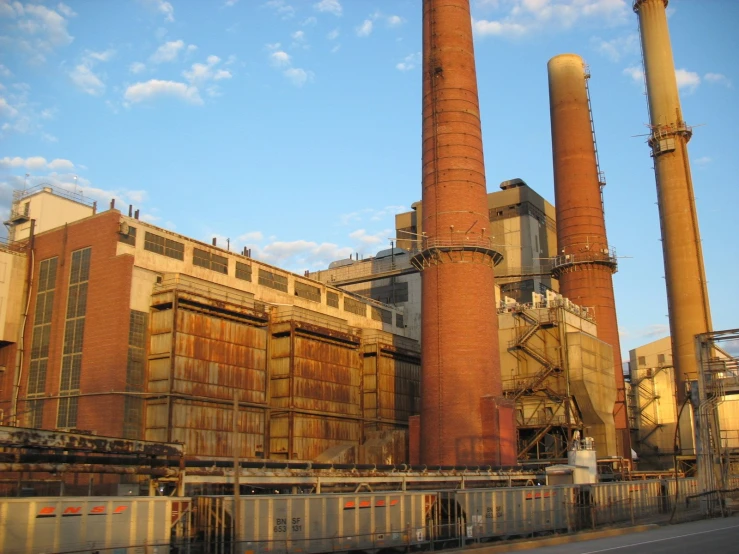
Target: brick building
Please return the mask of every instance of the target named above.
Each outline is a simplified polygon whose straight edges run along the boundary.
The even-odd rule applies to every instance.
[[[420,355],[417,342],[406,337],[402,310],[373,301],[126,216],[114,209],[99,213],[90,205],[54,227],[35,234],[30,224],[41,205],[51,214],[55,200],[60,211],[71,197],[48,186],[16,198],[10,222],[15,240],[0,252],[0,263],[11,268],[0,285],[4,300],[0,360],[6,369],[0,378],[0,403],[4,424],[47,429],[78,430],[101,435],[184,443],[188,456],[232,456],[235,448],[242,458],[317,459],[328,461],[369,461],[378,457],[403,461],[405,454],[403,435],[409,416],[417,412]],[[239,444],[233,444],[233,397],[238,401]]]

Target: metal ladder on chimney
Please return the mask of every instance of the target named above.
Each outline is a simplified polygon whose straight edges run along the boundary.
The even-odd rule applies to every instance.
[[[605,213],[604,210],[603,189],[606,185],[605,174],[601,170],[599,162],[599,156],[596,137],[590,92],[589,87],[590,71],[588,65],[584,63],[584,72],[586,93],[588,105],[588,109],[593,143],[595,155],[596,169],[600,191],[602,212]]]

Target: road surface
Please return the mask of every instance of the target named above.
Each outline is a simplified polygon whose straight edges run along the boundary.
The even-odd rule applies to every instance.
[[[671,554],[685,553],[710,554],[739,553],[739,517],[729,517],[731,518],[706,520],[656,528],[645,532],[588,541],[536,548],[522,551],[543,554]]]

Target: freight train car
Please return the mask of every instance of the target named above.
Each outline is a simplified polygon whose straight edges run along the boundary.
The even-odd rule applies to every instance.
[[[189,499],[156,497],[42,497],[36,498],[3,499],[0,503],[0,553],[9,554],[83,552],[105,551],[117,554],[128,554],[148,552],[168,553],[170,544],[172,524],[189,504]]]
[[[240,503],[241,520],[238,527],[239,551],[251,551],[257,554],[269,552],[275,554],[291,552],[314,553],[357,550],[372,551],[378,549],[422,544],[426,542],[427,516],[432,516],[439,493],[428,494],[421,492],[398,492],[394,493],[379,493],[311,495],[278,495],[242,497]],[[231,552],[233,497],[212,497],[196,498],[196,528],[203,531],[203,538],[213,554]]]
[[[237,551],[250,551],[254,554],[300,552],[304,554],[359,551],[374,552],[393,550],[402,551],[460,546],[473,542],[564,532],[621,522],[640,521],[669,514],[675,501],[675,483],[667,480],[654,480],[586,485],[571,485],[460,490],[312,495],[274,495],[241,497]],[[211,497],[195,498],[196,528],[199,533],[198,541],[209,554],[225,554],[233,549],[232,523],[233,497]],[[685,501],[696,489],[695,479],[683,479],[678,482],[680,510],[697,510],[700,504],[696,499]]]

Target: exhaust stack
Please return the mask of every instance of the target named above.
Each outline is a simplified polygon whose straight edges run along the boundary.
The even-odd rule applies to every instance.
[[[613,412],[616,431],[616,444],[604,444],[608,455],[619,455],[631,460],[631,450],[625,391],[612,278],[617,268],[616,258],[608,245],[601,189],[606,183],[599,167],[588,87],[589,74],[581,57],[574,54],[563,54],[550,59],[548,66],[558,250],[554,265],[554,274],[559,280],[561,294],[577,304],[593,309],[596,318],[598,338],[612,346],[615,383],[617,394]]]
[[[420,252],[412,259],[422,275],[422,370],[420,436],[420,459],[425,465],[511,465],[517,463],[514,405],[503,398],[498,345],[497,309],[494,292],[494,265],[503,258],[494,248],[490,230],[469,0],[423,0],[423,155],[422,236]]]
[[[692,135],[692,130],[683,119],[680,103],[666,13],[667,0],[635,0],[633,10],[638,14],[646,80],[651,132],[648,142],[654,162],[662,237],[673,360],[678,402],[682,403],[686,396],[686,381],[697,379],[695,335],[712,331],[709,301],[687,145]]]

